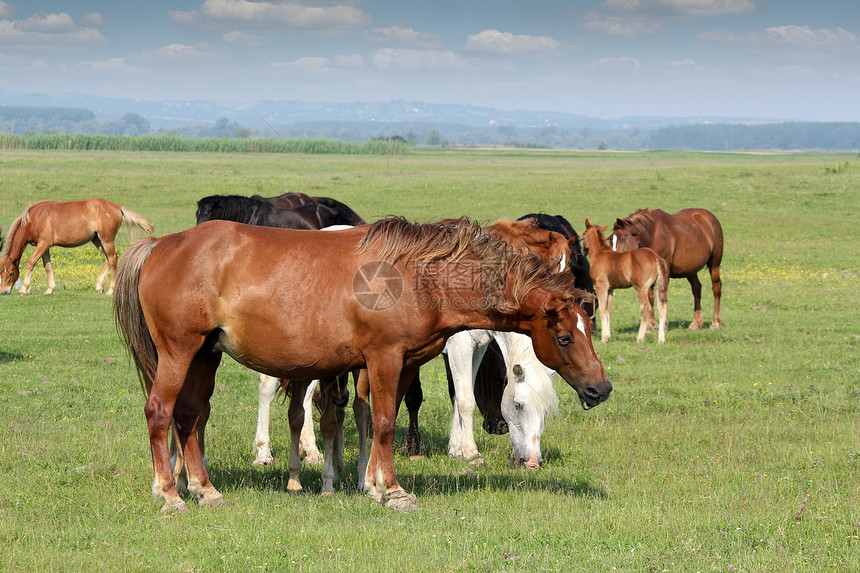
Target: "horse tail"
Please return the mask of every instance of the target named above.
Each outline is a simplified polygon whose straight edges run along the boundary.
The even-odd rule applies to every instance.
[[[667,302],[669,277],[670,277],[669,268],[667,261],[655,253],[657,268],[657,279],[655,283],[655,292],[660,302],[664,303]]]
[[[146,233],[153,233],[154,227],[150,222],[140,215],[124,207],[120,207],[123,220],[130,229],[134,226],[142,229]]]
[[[122,338],[128,348],[137,370],[142,389],[147,396],[154,380],[158,362],[158,355],[156,347],[148,329],[140,300],[138,288],[141,270],[144,263],[157,244],[157,239],[153,237],[146,237],[132,244],[125,252],[120,262],[117,274],[114,301],[115,319]]]

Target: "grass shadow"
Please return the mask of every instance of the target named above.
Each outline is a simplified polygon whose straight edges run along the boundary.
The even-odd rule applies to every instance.
[[[23,362],[32,360],[32,356],[27,356],[19,353],[0,351],[0,364],[5,363],[19,362]]]

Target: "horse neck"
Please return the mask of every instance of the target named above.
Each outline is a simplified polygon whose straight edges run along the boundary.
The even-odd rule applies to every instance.
[[[587,247],[591,255],[593,256],[609,250],[600,234],[596,232],[587,231],[585,236],[588,236]]]
[[[11,260],[19,260],[23,252],[26,248],[30,241],[29,230],[30,225],[24,220],[23,216],[15,221],[10,228],[6,237],[7,245],[3,251],[2,256],[7,257]]]

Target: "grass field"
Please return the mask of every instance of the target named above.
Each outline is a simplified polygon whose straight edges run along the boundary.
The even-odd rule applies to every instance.
[[[411,461],[404,456],[405,408],[398,420],[395,462],[401,485],[417,494],[420,512],[395,514],[356,492],[356,437],[351,411],[347,412],[345,467],[333,498],[319,498],[320,469],[303,469],[304,495],[286,493],[288,430],[285,406],[273,407],[274,466],[252,467],[257,398],[255,375],[225,357],[218,377],[207,439],[211,478],[230,505],[164,517],[150,496],[151,466],[141,389],[114,326],[111,299],[93,292],[101,261],[92,246],[51,252],[59,291],[47,297],[45,272],[37,266],[32,295],[0,297],[0,569],[15,571],[71,570],[238,571],[859,571],[860,567],[860,179],[860,160],[853,154],[782,154],[598,153],[454,150],[392,157],[367,156],[0,151],[0,226],[4,231],[31,201],[105,197],[145,215],[162,235],[193,226],[197,199],[208,194],[279,194],[287,190],[338,197],[370,220],[393,213],[422,221],[467,215],[484,222],[541,211],[566,216],[579,231],[585,218],[603,225],[646,205],[672,211],[695,205],[715,212],[727,237],[723,269],[723,329],[691,332],[692,298],[684,281],[670,284],[668,342],[658,347],[653,334],[637,346],[638,307],[633,291],[616,291],[611,342],[594,344],[616,388],[607,402],[586,413],[564,382],[556,382],[562,413],[548,421],[542,441],[546,465],[536,472],[509,468],[509,437],[476,434],[487,463],[476,469],[448,459],[446,452],[451,409],[439,358],[422,367],[425,396],[420,418],[426,459]],[[709,287],[703,291],[706,324],[713,309]],[[129,244],[128,232],[120,230],[120,250]]]

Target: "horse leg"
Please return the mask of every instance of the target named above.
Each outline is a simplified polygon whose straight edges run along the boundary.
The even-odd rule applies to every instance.
[[[659,317],[658,339],[658,343],[665,343],[667,328],[668,330],[667,301],[667,288],[662,288],[659,283],[655,283],[654,290],[656,302],[657,313]]]
[[[149,433],[154,475],[152,489],[153,496],[164,500],[162,512],[184,511],[187,507],[176,490],[168,443],[168,437],[178,396],[193,358],[169,358],[170,354],[165,353],[160,358],[150,392],[144,408]]]
[[[54,275],[52,269],[50,250],[46,250],[42,257],[43,265],[47,275],[48,287],[44,294],[51,294],[56,292],[56,284]]]
[[[96,292],[100,295],[103,291],[106,278],[109,271],[111,276],[109,288],[106,294],[109,295],[113,294],[115,283],[117,257],[113,241],[102,241],[98,235],[91,240],[95,246],[105,257],[106,261],[96,281]]]
[[[28,260],[21,288],[20,288],[19,293],[23,295],[28,294],[30,290],[32,273],[38,260],[48,253],[50,247],[43,244],[37,244],[32,255]],[[48,255],[48,262],[50,262],[50,255]]]
[[[647,286],[640,285],[635,287],[639,301],[640,307],[640,324],[636,342],[639,343],[643,342],[651,320],[653,320],[653,309],[649,294],[651,289]]]
[[[353,410],[356,423],[359,440],[359,453],[357,465],[358,473],[358,490],[361,491],[365,490],[365,478],[368,466],[367,444],[368,432],[371,421],[371,410],[369,400],[369,386],[368,373],[366,369],[360,369],[357,374],[353,374],[355,389],[355,397],[353,401]]]
[[[187,489],[189,494],[197,498],[199,505],[203,506],[218,507],[225,503],[222,495],[210,482],[206,465],[204,435],[210,412],[210,400],[214,387],[215,373],[220,363],[221,355],[219,353],[202,357],[197,357],[192,361],[186,378],[186,382],[178,396],[173,415],[179,448],[183,451],[187,475]]]
[[[418,369],[402,369],[402,356],[393,353],[368,357],[368,366],[371,398],[373,405],[373,423],[374,435],[365,482],[365,488],[370,490],[371,496],[380,501],[387,507],[397,510],[407,511],[417,509],[414,495],[406,493],[398,482],[394,471],[393,454],[393,443],[398,403]]]
[[[459,344],[455,347],[449,347],[448,354],[448,360],[453,380],[454,388],[453,411],[449,441],[448,456],[454,458],[462,460],[479,466],[483,461],[483,457],[478,451],[474,436],[474,413],[476,406],[474,390],[474,383],[479,365],[486,351],[486,345],[465,347]]]
[[[260,374],[258,389],[258,423],[253,445],[256,458],[253,463],[255,465],[266,465],[273,462],[274,460],[270,447],[270,437],[269,433],[270,423],[270,408],[281,382],[277,378]]]
[[[407,390],[404,399],[409,416],[409,426],[406,438],[406,447],[407,455],[411,457],[416,457],[421,455],[420,448],[420,437],[418,429],[418,415],[420,407],[423,401],[423,393],[419,374],[416,374]]]
[[[301,492],[302,488],[299,477],[301,468],[300,449],[300,436],[305,417],[304,398],[309,382],[290,380],[291,390],[291,397],[288,411],[291,439],[290,457],[288,466],[289,474],[287,490],[291,492]]]
[[[316,466],[324,463],[324,457],[317,447],[313,423],[313,401],[314,395],[319,387],[319,381],[315,380],[311,382],[306,391],[303,400],[303,404],[305,416],[300,436],[299,447],[299,454],[304,456],[303,463]]]
[[[320,420],[320,425],[325,454],[322,472],[322,496],[333,495],[333,484],[342,468],[343,429],[344,408],[348,401],[349,395],[346,385],[348,381],[348,374],[334,378],[320,380],[320,387],[324,402],[324,406]]]
[[[611,335],[610,325],[611,305],[611,292],[607,285],[599,283],[594,285],[598,301],[598,305],[601,321],[601,342],[604,343],[610,339]]]
[[[701,283],[696,273],[687,276],[688,281],[690,284],[694,300],[694,313],[693,320],[689,326],[689,330],[697,330],[703,327],[701,304]]]
[[[711,277],[713,294],[714,294],[714,316],[710,328],[715,329],[721,328],[720,302],[721,296],[721,286],[720,265],[712,263],[709,267]]]

